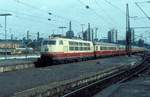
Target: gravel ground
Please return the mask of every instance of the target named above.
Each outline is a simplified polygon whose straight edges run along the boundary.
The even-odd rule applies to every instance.
[[[142,75],[134,79],[133,79],[130,81],[124,83],[111,85],[111,86],[107,88],[93,96],[94,97],[150,97],[150,66],[149,69],[145,71],[144,75],[145,74],[144,76],[142,73]]]
[[[121,84],[117,84],[113,85],[110,87],[97,94],[94,96],[92,97],[150,97],[150,77],[146,76],[148,77],[144,77],[144,78],[142,77],[132,81],[125,83]]]
[[[82,75],[91,73],[95,73],[99,71],[111,67],[109,66],[120,65],[130,64],[133,62],[138,61],[136,60],[141,58],[137,57],[134,57],[130,58],[126,56],[119,56],[121,57],[106,58],[95,60],[83,62],[73,63],[61,65],[53,66],[42,68],[35,68],[24,70],[17,71],[13,72],[0,73],[0,97],[3,97],[13,95],[13,93],[18,92],[35,87],[40,85],[44,85],[50,83],[52,83],[58,81],[66,80],[70,79],[75,78]]]

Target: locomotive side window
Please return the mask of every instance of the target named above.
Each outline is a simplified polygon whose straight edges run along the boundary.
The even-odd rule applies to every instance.
[[[87,47],[84,47],[84,50],[87,50]]]
[[[59,42],[59,45],[63,45],[63,41],[61,39]]]
[[[98,46],[96,46],[96,50],[98,50]]]
[[[103,50],[107,50],[108,48],[103,46],[102,45],[100,49]]]
[[[80,51],[83,51],[83,47],[80,47]]]
[[[69,41],[69,45],[73,45],[73,42],[71,41]]]

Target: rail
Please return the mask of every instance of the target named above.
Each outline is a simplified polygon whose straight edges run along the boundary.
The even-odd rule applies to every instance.
[[[102,90],[111,85],[115,83],[120,83],[124,82],[128,80],[134,76],[139,74],[141,72],[147,69],[148,67],[148,65],[143,65],[146,64],[147,64],[148,61],[147,60],[143,60],[145,61],[143,62],[139,65],[137,65],[137,66],[126,71],[122,71],[110,76],[103,79],[97,81],[93,83],[89,84],[86,86],[80,88],[76,90],[66,94],[60,97],[91,97]]]
[[[88,91],[92,92],[90,95],[94,94],[98,90],[98,91],[105,88],[110,85],[120,81],[123,79],[127,78],[130,74],[134,73],[139,70],[141,70],[141,67],[145,67],[143,62],[142,62],[138,64],[140,64],[141,65],[135,64],[137,65],[130,67],[132,66],[126,65],[122,65],[111,67],[109,68],[96,73],[89,75],[80,76],[80,77],[74,79],[68,80],[52,83],[45,85],[44,85],[30,89],[20,92],[15,93],[12,97],[46,97],[50,96],[51,97],[80,97],[92,97],[86,92]],[[98,89],[93,92],[92,91],[96,88],[95,87]],[[87,95],[83,95],[83,94],[87,94]],[[145,59],[144,61],[146,61]]]
[[[38,87],[27,90],[21,92],[15,93],[13,97],[30,97],[30,96],[34,97],[39,96],[44,97],[48,96],[55,97],[59,97],[65,94],[80,88],[86,85],[90,84],[99,80],[101,80],[108,77],[108,76],[113,75],[119,72],[125,71],[127,67],[123,65],[121,66],[115,66],[105,70],[99,72],[95,74],[93,74],[90,76],[88,75],[82,76],[78,78],[70,80],[64,81],[59,82],[51,84]]]

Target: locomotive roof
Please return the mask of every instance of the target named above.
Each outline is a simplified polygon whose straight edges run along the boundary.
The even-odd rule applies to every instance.
[[[107,45],[112,46],[116,46],[118,44],[111,43],[99,42],[94,42],[95,45]]]
[[[46,41],[53,40],[66,40],[70,41],[83,42],[94,43],[92,41],[88,41],[80,39],[75,39],[63,38],[57,37],[53,37],[49,39],[45,39]],[[116,44],[112,43],[98,42],[94,42],[95,45],[101,45],[114,46],[125,47],[125,45]],[[133,46],[133,48],[142,48],[144,47]]]
[[[53,38],[48,39],[51,40],[62,40],[75,41],[82,42],[86,42],[93,43],[90,41],[88,41],[80,39],[73,39],[65,38],[55,37]]]
[[[80,39],[75,39],[63,38],[57,37],[53,37],[48,40],[65,40],[72,41],[83,42],[94,43],[92,41],[88,41]],[[94,42],[95,45],[103,45],[112,46],[116,46],[118,44],[110,43],[98,42]],[[120,45],[118,46],[122,46],[124,45]]]

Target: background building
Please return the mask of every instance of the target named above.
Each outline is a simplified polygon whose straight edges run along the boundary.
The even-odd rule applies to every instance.
[[[69,29],[66,33],[66,37],[72,39],[74,36],[74,32],[72,30],[72,25],[70,20],[69,25]]]
[[[2,49],[6,48],[11,49],[13,49],[21,47],[22,44],[21,41],[17,40],[10,40],[4,41],[6,40],[0,40],[0,49],[4,48]]]
[[[2,54],[2,55],[6,53],[7,51],[7,54],[11,54],[15,53],[15,49],[20,48],[22,45],[22,41],[18,40],[6,40],[8,41],[4,40],[0,40],[0,54]]]
[[[131,43],[134,44],[135,44],[135,33],[134,29],[131,29]]]
[[[117,35],[118,33],[116,29],[111,29],[113,30],[108,31],[108,42],[111,43],[117,43]]]

